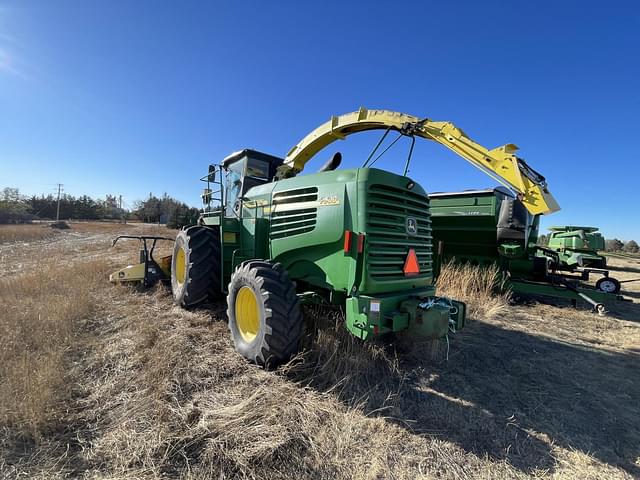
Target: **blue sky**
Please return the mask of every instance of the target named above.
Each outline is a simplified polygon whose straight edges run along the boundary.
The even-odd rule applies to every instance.
[[[520,155],[544,175],[563,210],[546,218],[544,224],[583,224],[600,226],[607,237],[640,238],[639,190],[640,186],[640,156],[635,145],[640,125],[640,4],[636,2],[541,1],[485,2],[310,2],[0,1],[0,187],[17,186],[25,193],[48,193],[60,181],[71,194],[122,194],[128,206],[150,193],[166,193],[197,206],[207,163],[216,163],[231,152],[247,146],[282,156],[302,137],[331,116],[364,107],[391,109],[437,120],[451,120],[475,140],[490,148],[512,141],[521,147]],[[440,146],[424,141],[417,143],[411,174],[430,192],[494,186],[495,182]],[[359,166],[379,135],[369,134],[334,145],[310,166],[312,170],[337,149],[343,152],[345,166]],[[397,170],[406,153],[406,144],[379,160],[379,166]]]

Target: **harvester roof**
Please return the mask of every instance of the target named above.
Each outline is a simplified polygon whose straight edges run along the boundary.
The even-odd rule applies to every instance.
[[[584,231],[586,233],[592,233],[598,231],[599,229],[598,227],[576,226],[552,226],[547,229],[553,232],[564,232],[580,230]]]
[[[255,150],[251,149],[245,149],[238,151],[234,152],[224,158],[221,164],[223,168],[227,168],[230,164],[246,156],[253,158],[267,161],[270,163],[275,163],[280,164],[283,162],[283,158],[278,157]]]

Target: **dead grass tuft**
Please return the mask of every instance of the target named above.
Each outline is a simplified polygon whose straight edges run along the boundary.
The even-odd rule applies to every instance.
[[[485,267],[480,267],[468,264],[458,264],[450,262],[443,266],[436,283],[437,294],[450,297],[467,303],[469,318],[474,319],[481,319],[488,320],[494,318],[503,313],[508,309],[511,296],[509,292],[499,293],[502,279],[497,266]]]
[[[50,223],[49,226],[51,228],[61,230],[66,230],[71,228],[67,222],[65,221],[55,221],[57,222]]]
[[[73,221],[68,223],[74,231],[82,233],[90,233],[94,234],[99,233],[118,233],[124,230],[130,229],[135,224],[115,222],[84,221]]]
[[[42,240],[53,237],[56,233],[44,225],[38,224],[22,224],[18,225],[0,225],[0,244],[4,243],[25,242],[30,242],[38,240]]]
[[[87,316],[93,307],[92,291],[103,279],[106,264],[102,261],[94,261],[59,270],[54,263],[42,265],[38,272],[9,278],[0,281],[0,331],[4,332],[0,360],[0,377],[2,381],[0,392],[0,424],[27,438],[40,439],[44,433],[60,426],[69,396],[69,386],[67,382],[69,350],[78,337],[78,322]]]
[[[345,327],[344,315],[341,311],[315,307],[306,309],[305,317],[313,332],[313,341],[306,350],[281,369],[281,373],[290,379],[303,385],[311,386],[318,391],[329,392],[345,404],[365,411],[369,409],[381,411],[391,407],[395,396],[403,381],[404,376],[400,368],[400,353],[396,347],[402,344],[402,339],[394,337],[366,342],[360,340],[349,333]]]

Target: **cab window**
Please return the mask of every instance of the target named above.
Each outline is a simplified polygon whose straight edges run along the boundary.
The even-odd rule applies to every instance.
[[[248,160],[247,167],[246,176],[261,180],[268,181],[269,179],[269,163],[265,161],[249,158]]]
[[[239,217],[241,208],[241,198],[253,187],[266,183],[270,180],[269,175],[270,166],[269,162],[252,158],[245,157],[227,167],[225,186],[226,190],[226,197],[225,216],[230,217]]]
[[[242,176],[245,164],[245,160],[241,160],[232,164],[227,168],[225,184],[226,197],[225,204],[225,216],[230,217],[239,216],[238,199],[240,197],[242,188]]]

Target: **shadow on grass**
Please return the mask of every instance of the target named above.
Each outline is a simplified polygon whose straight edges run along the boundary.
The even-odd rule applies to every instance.
[[[613,303],[607,306],[608,311],[607,315],[618,319],[636,322],[640,322],[640,303],[636,303],[632,301],[629,300],[625,301],[621,301]],[[622,295],[626,297],[636,298],[640,298],[640,293],[636,292],[622,292]]]
[[[620,293],[624,296],[627,297],[636,298],[640,298],[640,292],[630,291],[626,291],[624,290]]]
[[[628,299],[621,301],[615,300],[605,304],[607,315],[617,319],[638,322],[640,322],[640,304],[632,302]],[[546,296],[536,296],[532,295],[526,297],[518,298],[515,303],[520,305],[533,304],[539,301],[544,304],[562,308],[576,308],[583,311],[590,312],[595,316],[598,315],[587,302],[580,300],[575,307],[572,304],[571,300]],[[620,294],[624,297],[640,298],[640,293],[624,291]]]
[[[507,461],[521,471],[530,473],[538,469],[555,470],[555,461],[551,454],[551,444],[583,452],[611,465],[618,466],[634,476],[640,476],[640,468],[634,463],[640,454],[640,419],[637,402],[640,397],[640,371],[637,366],[640,355],[614,353],[551,340],[481,322],[474,322],[452,338],[448,362],[435,363],[427,359],[431,352],[423,346],[397,342],[386,347],[355,344],[361,351],[336,346],[336,342],[350,342],[338,333],[335,342],[319,342],[305,364],[316,364],[312,376],[308,368],[294,368],[287,373],[290,379],[304,382],[321,391],[332,390],[346,404],[359,405],[372,414],[384,417],[419,435],[429,434],[450,441],[479,456]],[[350,368],[354,370],[336,389],[336,377]],[[336,361],[336,348],[351,357]],[[344,363],[337,368],[330,364],[337,361]]]
[[[607,268],[608,270],[613,271],[623,272],[630,273],[640,273],[640,268],[628,266],[616,266],[608,265]]]

